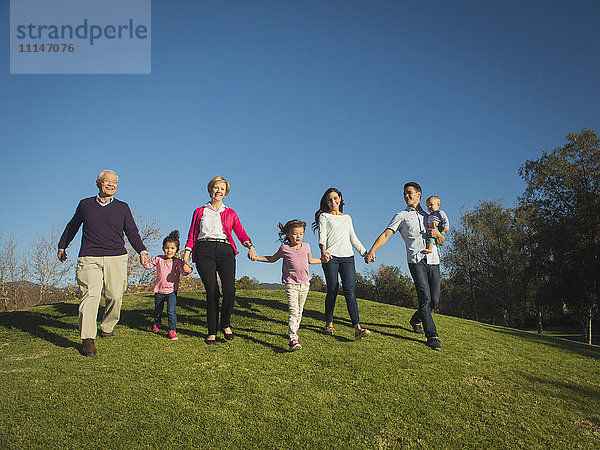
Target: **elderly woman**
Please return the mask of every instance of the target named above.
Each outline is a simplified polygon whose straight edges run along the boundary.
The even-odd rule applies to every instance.
[[[235,299],[235,258],[238,253],[232,234],[233,230],[243,246],[249,249],[248,257],[254,259],[258,256],[235,211],[223,204],[223,199],[230,193],[230,185],[223,177],[214,177],[208,184],[208,190],[210,197],[210,202],[194,211],[183,258],[184,263],[189,264],[190,253],[206,290],[207,302],[207,317],[208,335],[204,341],[208,344],[215,344],[219,320],[218,304],[219,300],[219,293],[217,283],[217,272],[220,279],[223,296],[220,321],[220,328],[226,340],[234,339],[234,335],[230,327],[230,321]]]

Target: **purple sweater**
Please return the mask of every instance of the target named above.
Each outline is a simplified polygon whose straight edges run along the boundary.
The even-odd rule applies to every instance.
[[[61,237],[58,245],[58,249],[66,249],[83,223],[83,230],[81,246],[79,254],[80,257],[89,256],[117,256],[127,254],[123,233],[124,232],[135,251],[139,253],[146,250],[138,231],[129,207],[126,203],[113,198],[112,202],[105,206],[99,205],[95,197],[91,197],[81,200],[73,217],[67,225]]]

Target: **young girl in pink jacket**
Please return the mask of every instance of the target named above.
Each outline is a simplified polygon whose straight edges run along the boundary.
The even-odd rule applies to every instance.
[[[185,276],[191,273],[191,267],[175,256],[179,249],[179,233],[176,229],[168,235],[163,241],[163,247],[164,255],[157,256],[143,267],[150,269],[155,266],[157,270],[154,289],[155,295],[155,306],[153,314],[154,321],[153,328],[153,332],[158,333],[161,325],[161,318],[163,311],[165,301],[167,304],[167,313],[169,329],[168,335],[170,340],[177,340],[176,328],[177,324],[176,304],[177,300],[177,292],[179,285],[179,280],[181,273]]]

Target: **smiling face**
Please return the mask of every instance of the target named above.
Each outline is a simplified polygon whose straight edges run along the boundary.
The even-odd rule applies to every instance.
[[[226,196],[227,186],[225,182],[221,181],[216,181],[218,182],[215,182],[210,191],[210,196],[212,201],[215,202],[222,201],[225,196]]]
[[[329,209],[328,213],[338,213],[340,208],[340,205],[342,200],[341,198],[337,192],[330,192],[327,196],[326,200]]]
[[[409,186],[404,189],[404,197],[405,201],[408,206],[416,209],[420,202],[421,194],[416,188],[412,186]]]
[[[293,227],[287,234],[287,236],[290,242],[290,246],[296,246],[301,244],[303,238],[304,232],[305,231],[303,227]]]
[[[440,208],[440,200],[436,197],[431,197],[427,199],[426,204],[427,208],[430,213],[432,213],[436,211]]]
[[[116,192],[118,185],[118,179],[117,175],[111,172],[108,172],[103,175],[102,179],[97,181],[97,186],[99,189],[99,196],[103,198],[108,198],[113,196]]]
[[[163,248],[164,253],[165,257],[169,260],[173,258],[176,254],[178,249],[177,250],[177,245],[173,242],[166,242]]]

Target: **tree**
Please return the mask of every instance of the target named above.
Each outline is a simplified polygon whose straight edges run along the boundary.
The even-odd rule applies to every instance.
[[[129,292],[149,289],[152,285],[155,275],[155,270],[148,270],[142,267],[137,253],[133,248],[127,239],[125,239],[128,254],[127,271],[127,281],[128,285],[127,289]],[[146,247],[150,248],[160,242],[162,238],[159,224],[157,219],[153,217],[146,218],[136,214],[134,214],[136,224],[138,228],[141,239]]]
[[[236,281],[236,287],[240,289],[259,289],[259,280],[253,277],[251,278],[248,276],[242,276],[241,278]]]
[[[323,279],[320,275],[314,274],[313,274],[310,280],[310,289],[311,291],[322,292],[327,292],[327,288],[325,283]]]
[[[565,303],[582,317],[587,342],[591,343],[591,329],[592,319],[600,304],[600,232],[597,221],[600,216],[600,141],[596,133],[590,130],[584,129],[580,132],[566,135],[567,143],[562,147],[557,147],[551,152],[543,152],[539,159],[526,161],[519,169],[519,174],[527,183],[526,191],[520,200],[523,205],[540,212],[543,217],[538,223],[543,221],[546,235],[538,235],[538,243],[546,252],[548,263],[544,269],[551,279],[557,284]]]
[[[452,231],[452,241],[446,253],[445,262],[457,292],[462,290],[461,296],[470,298],[470,302],[462,302],[463,305],[470,304],[471,312],[462,311],[461,316],[472,317],[475,312],[485,320],[495,323],[507,322],[510,327],[515,327],[515,309],[519,299],[523,298],[524,244],[524,235],[521,225],[514,216],[514,210],[504,208],[499,202],[483,201],[472,211],[465,211],[459,226]],[[522,318],[524,308],[519,311]]]
[[[402,273],[399,267],[380,265],[378,269],[371,275],[373,286],[373,293],[371,298],[376,301],[383,303],[391,304],[408,307],[415,306],[418,302],[417,297],[412,278]]]
[[[28,263],[30,267],[30,273],[32,281],[38,286],[38,303],[42,303],[45,297],[53,288],[57,288],[67,277],[73,268],[72,264],[66,263],[61,263],[56,256],[57,246],[60,236],[55,226],[51,225],[49,234],[40,233],[28,251]]]
[[[13,308],[18,308],[20,303],[23,302],[24,293],[23,284],[27,276],[28,271],[23,259],[17,251],[17,240],[12,236],[8,241],[2,242],[2,238],[0,235],[0,309],[7,310]]]
[[[365,276],[360,273],[356,273],[356,278],[355,291],[357,298],[372,300],[375,300],[374,291],[374,285],[371,276]]]

